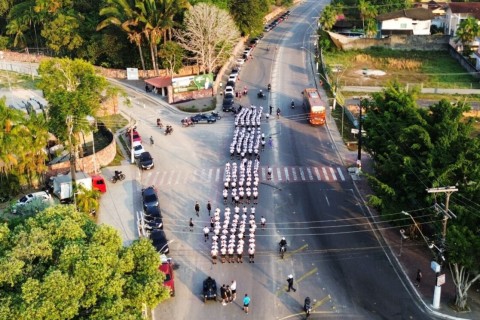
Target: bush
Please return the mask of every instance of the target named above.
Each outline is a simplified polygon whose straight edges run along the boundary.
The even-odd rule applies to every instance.
[[[0,36],[0,50],[4,50],[7,49],[8,44],[9,42],[9,38],[4,36]]]

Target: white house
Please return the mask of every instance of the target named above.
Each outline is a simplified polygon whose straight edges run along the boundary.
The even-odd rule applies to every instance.
[[[377,16],[376,19],[379,23],[379,30],[382,36],[395,34],[418,35],[430,35],[431,22],[434,16],[431,10],[423,8],[414,8],[412,9],[406,9],[382,14]]]
[[[456,35],[456,31],[461,21],[469,17],[473,17],[480,20],[480,3],[468,2],[462,3],[450,3],[446,11],[445,28],[445,34],[452,36],[452,37]]]

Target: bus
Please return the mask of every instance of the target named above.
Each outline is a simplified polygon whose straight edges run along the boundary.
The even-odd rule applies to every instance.
[[[309,120],[310,124],[315,126],[318,125],[324,125],[326,121],[326,103],[322,100],[320,95],[318,91],[314,88],[306,88],[303,92],[304,107],[308,109],[309,116]]]

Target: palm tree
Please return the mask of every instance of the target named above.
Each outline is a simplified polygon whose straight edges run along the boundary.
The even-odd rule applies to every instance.
[[[148,40],[150,48],[150,53],[152,61],[152,65],[155,72],[157,72],[158,68],[157,55],[158,57],[158,49],[157,47],[160,41],[162,31],[162,27],[164,23],[163,16],[162,12],[157,7],[158,0],[144,0],[142,1],[137,1],[136,7],[140,10],[139,19],[142,23],[144,27],[143,30],[145,36]]]
[[[36,9],[36,4],[35,0],[28,0],[19,3],[13,6],[10,11],[8,15],[7,22],[8,20],[7,29],[10,32],[6,34],[15,35],[15,42],[21,41],[23,36],[23,32],[28,30],[33,27],[35,38],[35,44],[38,49],[39,45],[37,30],[37,26],[42,26],[47,19],[46,14],[51,14],[44,11],[40,11]],[[27,42],[25,40],[25,46],[27,46]],[[17,36],[19,38],[17,41]]]
[[[178,24],[174,20],[176,15],[187,9],[189,9],[191,6],[188,0],[160,0],[160,9],[159,9],[162,13],[164,18],[164,22],[162,27],[163,39],[165,44],[167,40],[171,41],[172,37],[172,29]]]
[[[107,0],[107,6],[100,10],[100,15],[107,17],[97,25],[97,31],[102,29],[110,25],[114,25],[121,28],[127,35],[129,41],[136,44],[139,51],[139,54],[143,70],[145,70],[145,65],[142,48],[142,36],[143,28],[139,20],[139,12],[136,6],[137,2],[136,0]]]
[[[0,146],[1,144],[0,153],[0,172],[7,174],[12,173],[13,168],[17,165],[18,161],[16,153],[17,148],[19,145],[19,132],[17,124],[21,123],[23,113],[20,111],[6,106],[5,97],[0,100]]]
[[[77,209],[81,212],[85,213],[94,217],[99,208],[99,201],[101,194],[100,190],[95,189],[87,190],[84,186],[80,184],[77,188],[79,192],[76,195],[76,203]]]
[[[331,5],[327,5],[324,9],[321,16],[319,20],[324,30],[331,30],[332,28],[335,24],[337,20],[337,17],[338,13],[336,8],[335,7]]]
[[[456,39],[463,44],[464,48],[464,53],[469,54],[471,44],[475,39],[476,37],[480,35],[480,27],[478,23],[478,20],[472,17],[468,17],[468,18],[460,22],[459,26],[456,32]]]

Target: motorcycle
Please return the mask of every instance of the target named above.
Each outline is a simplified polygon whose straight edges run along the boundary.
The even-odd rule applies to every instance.
[[[220,120],[221,118],[221,117],[218,112],[213,111],[212,113],[211,111],[211,115],[214,117],[215,117],[216,120]]]
[[[292,100],[291,104],[291,108],[294,109],[295,108],[295,104],[293,100]]]
[[[271,89],[271,84],[268,84],[268,90],[270,93]]]
[[[306,314],[306,318],[308,318],[309,317],[312,310],[311,303],[311,301],[309,297],[306,297],[305,299],[304,306],[304,310]]]
[[[111,180],[112,183],[116,183],[118,181],[123,181],[125,178],[125,174],[122,173],[122,171],[115,171],[115,173]]]
[[[266,95],[264,94],[262,90],[259,90],[261,91],[257,93],[257,98],[260,99],[266,99]]]
[[[194,124],[192,120],[190,119],[192,118],[184,118],[186,119],[182,119],[181,122],[183,127],[187,127],[194,126]]]

